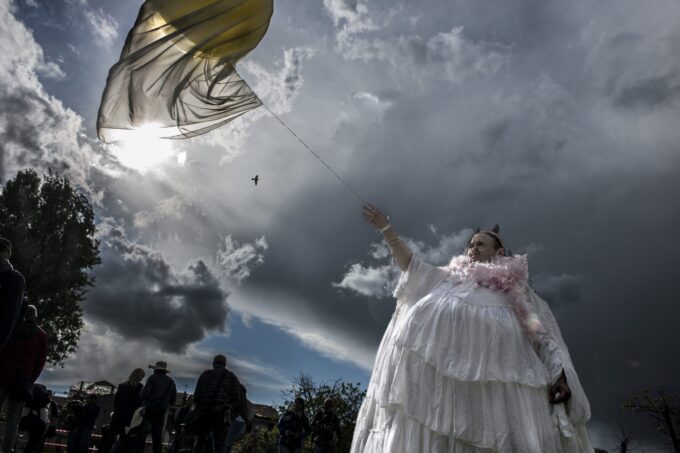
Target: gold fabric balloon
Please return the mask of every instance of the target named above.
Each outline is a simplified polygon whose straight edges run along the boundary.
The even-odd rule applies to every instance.
[[[191,1],[165,0],[150,0],[157,11],[153,19],[156,25],[162,27],[167,23],[170,32],[179,32],[186,39],[177,43],[188,52],[194,51],[202,55],[237,60],[255,48],[266,32],[272,12],[272,0],[231,0],[227,1],[215,0],[195,0]]]
[[[236,72],[234,64],[257,46],[267,31],[273,11],[273,0],[148,0],[142,5],[137,21],[128,36],[119,61],[110,71],[99,112],[97,125],[99,138],[104,141],[116,141],[142,128],[148,136],[151,129],[158,137],[183,138],[199,135],[215,128],[260,105],[260,101]]]

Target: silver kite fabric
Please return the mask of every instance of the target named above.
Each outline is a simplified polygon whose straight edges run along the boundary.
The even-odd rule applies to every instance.
[[[261,105],[261,101],[235,70],[236,63],[256,47],[267,31],[273,11],[273,0],[147,0],[141,7],[137,20],[128,35],[119,60],[110,70],[98,115],[97,128],[100,141],[111,142],[121,140],[140,131],[148,135],[165,138],[188,138],[208,132]]]

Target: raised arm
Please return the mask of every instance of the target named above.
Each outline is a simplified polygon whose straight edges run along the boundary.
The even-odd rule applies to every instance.
[[[409,248],[399,237],[397,233],[390,223],[388,218],[377,208],[370,204],[363,206],[363,215],[366,221],[375,228],[381,231],[388,246],[395,260],[401,269],[404,271],[408,268],[413,253]]]

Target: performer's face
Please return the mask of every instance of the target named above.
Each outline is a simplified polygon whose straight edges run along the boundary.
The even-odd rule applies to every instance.
[[[474,235],[468,246],[467,253],[468,256],[472,261],[483,262],[491,261],[496,256],[502,253],[502,249],[496,249],[495,240],[487,234],[479,233]]]

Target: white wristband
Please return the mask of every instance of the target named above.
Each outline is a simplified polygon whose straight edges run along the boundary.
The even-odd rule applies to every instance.
[[[384,233],[393,226],[389,223],[387,225],[380,229],[379,230],[380,233]]]

